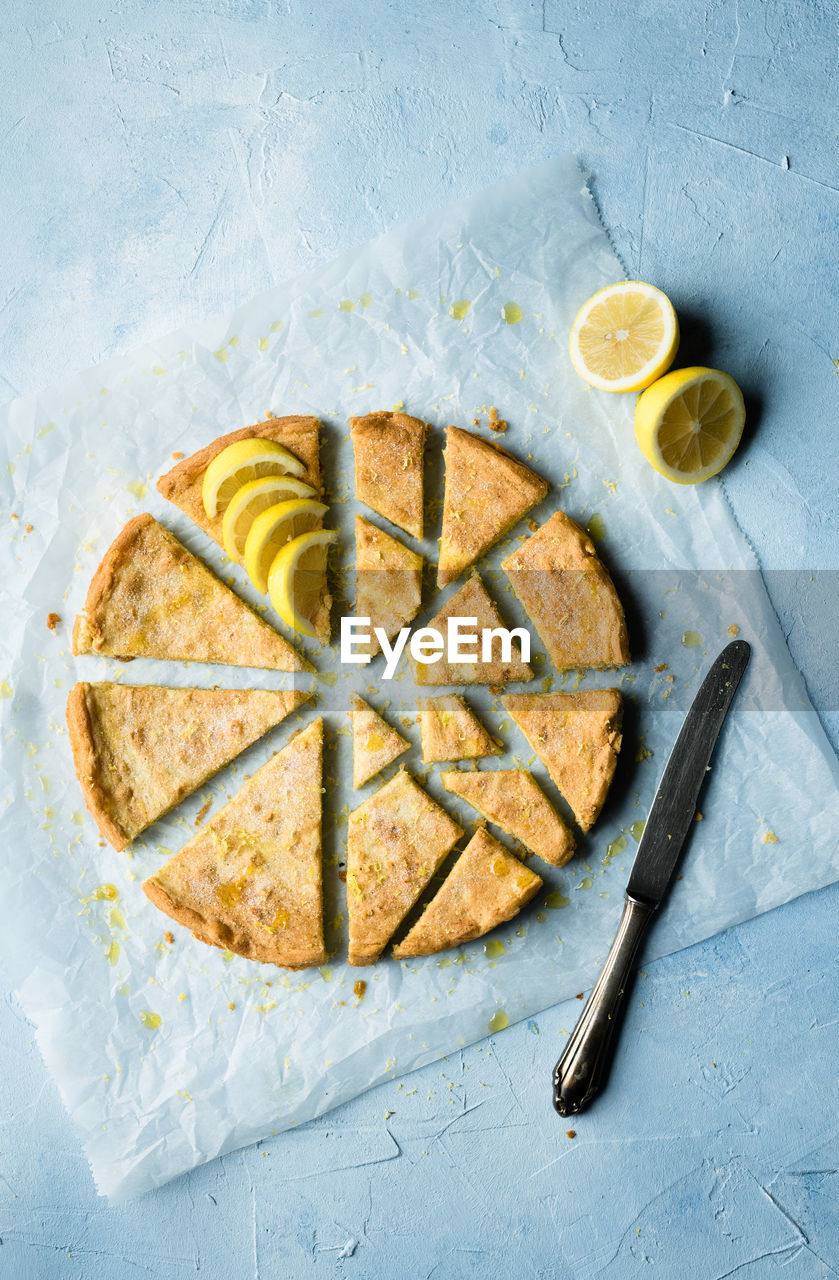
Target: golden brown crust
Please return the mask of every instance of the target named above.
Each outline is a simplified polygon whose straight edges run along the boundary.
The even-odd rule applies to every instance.
[[[472,684],[498,684],[529,681],[533,678],[532,670],[522,659],[519,644],[512,642],[510,661],[503,661],[501,640],[497,637],[493,640],[491,661],[478,660],[472,663],[450,663],[444,655],[435,663],[418,662],[412,659],[416,684],[422,686],[463,685]],[[474,573],[426,625],[440,632],[445,642],[449,617],[477,618],[476,630],[468,633],[478,635],[477,653],[481,654],[481,633],[484,628],[495,630],[503,627],[504,623],[478,575]]]
[[[480,722],[460,694],[451,694],[422,700],[420,704],[420,721],[423,761],[427,763],[474,759],[500,754],[501,748]]]
[[[371,640],[367,650],[360,644],[357,651],[375,656],[381,647],[374,633],[374,628],[382,628],[390,640],[419,613],[421,602],[423,557],[407,547],[398,539],[386,533],[361,516],[355,516],[356,555],[356,593],[355,612],[357,617],[370,617]]]
[[[77,683],[71,690],[67,701],[66,718],[75,771],[82,790],[86,806],[96,822],[102,834],[117,851],[123,850],[131,837],[121,828],[108,811],[105,793],[98,779],[98,760],[88,702],[88,694],[90,687],[87,683]]]
[[[394,959],[403,959],[432,954],[458,946],[483,936],[499,925],[512,919],[543,885],[541,878],[515,858],[482,827],[479,826],[435,896],[402,942],[393,948]]]
[[[261,768],[200,832],[142,886],[151,901],[174,920],[190,929],[201,941],[227,949],[246,958],[294,970],[324,963],[321,845],[321,802],[323,723],[319,718],[295,735],[283,749]]]
[[[447,431],[445,487],[437,585],[444,586],[453,581],[507,532],[527,511],[544,497],[549,487],[547,482],[506,450],[473,434],[451,426]]]
[[[462,833],[462,829],[403,769],[349,815],[347,857],[347,897],[349,928],[349,964],[363,966],[375,963],[392,935]]]
[[[622,697],[618,688],[561,693],[506,695],[501,702],[546,766],[555,784],[571,807],[582,830],[588,832],[601,811],[613,778],[621,745]]]
[[[628,637],[623,608],[611,578],[597,555],[589,535],[563,512],[557,511],[536,533],[502,562],[513,589],[534,624],[554,667],[559,670],[592,668],[597,669],[627,664],[630,660]]]
[[[150,515],[143,513],[127,523],[106,553],[91,580],[83,612],[74,626],[74,653],[98,653],[122,659],[140,656],[218,663],[287,671],[312,671],[310,664]]]
[[[423,451],[428,428],[425,422],[405,414],[388,412],[376,412],[360,417],[353,417],[350,421],[355,460],[355,480],[356,498],[417,539],[423,538]]]
[[[484,817],[551,865],[562,866],[572,857],[575,846],[573,835],[529,772],[522,769],[501,770],[446,771],[441,774],[442,785],[466,801]]]
[[[222,516],[208,518],[203,505],[202,486],[204,473],[212,460],[225,448],[242,440],[252,438],[269,439],[283,445],[305,465],[307,471],[299,478],[320,490],[319,439],[320,422],[316,417],[293,415],[279,418],[270,416],[264,421],[229,433],[216,439],[202,449],[184,459],[159,479],[156,487],[163,497],[177,506],[217,542],[223,547]]]
[[[409,749],[410,743],[390,725],[360,696],[354,695],[352,701],[351,719],[353,747],[353,789],[361,787]]]
[[[173,689],[154,685],[132,686],[113,682],[79,683],[69,692],[67,720],[76,771],[87,806],[105,837],[117,848],[124,847],[312,696],[302,691]]]

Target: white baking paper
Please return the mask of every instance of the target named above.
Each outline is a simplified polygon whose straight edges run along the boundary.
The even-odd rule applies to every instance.
[[[588,390],[570,369],[565,342],[575,309],[593,290],[622,276],[575,161],[563,157],[261,296],[231,316],[192,327],[86,373],[64,386],[18,401],[3,411],[2,519],[11,533],[2,546],[2,683],[4,918],[2,957],[87,1151],[99,1191],[120,1197],[144,1191],[226,1151],[306,1121],[387,1078],[399,1075],[588,987],[613,933],[636,838],[685,708],[707,664],[736,628],[755,644],[755,657],[720,745],[683,873],[650,940],[649,958],[679,948],[839,877],[837,766],[786,648],[754,561],[716,482],[680,489],[652,473],[633,444],[632,399]],[[352,471],[348,415],[397,405],[434,423],[430,471],[432,490],[440,478],[440,429],[451,423],[486,430],[490,405],[510,424],[502,442],[552,480],[540,520],[559,505],[595,531],[628,609],[636,662],[627,673],[591,673],[584,686],[620,682],[627,696],[627,741],[608,808],[567,869],[544,869],[546,890],[521,917],[496,932],[503,949],[478,942],[443,957],[358,971],[344,965],[340,859],[352,794],[346,712],[350,689],[358,687],[395,718],[414,715],[414,692],[405,673],[386,686],[377,667],[341,672],[336,649],[317,657],[319,705],[330,730],[327,843],[328,936],[336,953],[325,968],[291,976],[205,947],[157,912],[140,892],[141,880],[187,839],[207,798],[216,806],[315,710],[286,723],[122,855],[102,846],[73,777],[63,707],[74,678],[270,687],[290,681],[267,672],[70,657],[70,629],[98,560],[129,515],[150,509],[255,602],[242,573],[153,489],[171,457],[272,412],[314,412],[324,420],[326,478],[351,568]],[[531,760],[531,751],[486,689],[471,700],[510,749],[502,763]],[[485,580],[509,617],[522,620],[497,566],[502,550],[488,560]],[[442,799],[437,770],[422,772],[415,726],[408,763]],[[537,657],[537,689],[552,676],[545,660]],[[362,1001],[352,991],[359,976],[369,985]],[[62,616],[54,633],[45,624],[50,610]],[[471,829],[475,814],[451,804]],[[425,618],[440,605],[429,589]]]

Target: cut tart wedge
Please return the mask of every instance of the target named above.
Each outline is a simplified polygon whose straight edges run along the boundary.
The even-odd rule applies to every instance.
[[[453,770],[442,772],[441,779],[443,786],[466,801],[484,817],[551,865],[562,866],[572,857],[575,845],[571,832],[530,773],[523,769],[477,771]]]
[[[355,489],[357,499],[415,538],[423,539],[423,455],[427,425],[419,419],[401,413],[377,412],[350,419],[355,462]]]
[[[480,722],[461,695],[451,694],[423,700],[420,705],[420,721],[423,761],[428,763],[480,758],[500,754],[501,747]]]
[[[347,890],[349,929],[349,963],[356,967],[375,963],[392,935],[462,833],[462,829],[403,769],[350,814],[348,831]]]
[[[481,634],[484,629],[504,629],[504,623],[478,575],[474,573],[426,625],[440,632],[445,643],[447,635],[448,620],[455,617],[476,619],[476,626],[465,629],[462,634],[477,634],[478,643],[470,647],[479,655],[476,662],[451,663],[443,656],[436,662],[413,662],[416,685],[431,686],[477,684],[499,684],[532,680],[533,674],[528,664],[523,661],[519,644],[513,640],[506,655],[501,636],[493,636],[490,661],[481,660]]]
[[[444,505],[438,571],[438,585],[443,586],[453,581],[516,524],[519,519],[546,495],[549,486],[545,480],[502,448],[471,433],[455,427],[449,427],[446,436]]]
[[[394,959],[404,959],[434,954],[481,937],[499,925],[512,919],[543,885],[542,879],[513,856],[483,828],[479,826],[435,896],[403,940],[393,948]]]
[[[381,530],[361,516],[356,516],[355,525],[356,553],[356,592],[355,613],[358,618],[370,618],[371,641],[366,650],[372,657],[382,648],[373,630],[378,627],[391,639],[416,616],[420,608],[422,579],[423,557],[406,546],[400,540]],[[365,653],[364,645],[358,644],[356,652]]]
[[[67,723],[76,772],[88,807],[104,837],[119,851],[312,696],[298,691],[173,689],[156,685],[130,686],[109,682],[93,683],[76,683],[67,700]]]
[[[150,515],[142,514],[129,521],[112,544],[91,580],[83,612],[76,618],[73,634],[73,654],[93,653],[124,659],[139,657],[204,662],[285,671],[312,671],[308,662]]]
[[[600,813],[613,778],[621,745],[622,697],[617,688],[563,693],[508,695],[502,698],[503,705],[547,768],[555,784],[572,809],[581,829],[588,832]]]
[[[352,701],[351,719],[353,751],[353,787],[358,789],[410,748],[410,743],[390,725],[359,695],[354,695]]]
[[[247,782],[213,819],[155,874],[143,883],[144,892],[159,909],[190,930],[202,941],[257,961],[295,970],[326,962],[323,928],[321,817],[323,722],[318,718],[300,732]]]
[[[319,450],[319,419],[307,416],[268,417],[265,421],[232,432],[218,438],[204,448],[180,461],[158,480],[156,487],[163,497],[177,506],[218,543],[223,547],[223,511],[213,518],[207,517],[202,497],[204,476],[210,464],[224,449],[243,440],[260,439],[273,441],[283,446],[304,466],[298,478],[318,492],[320,485]]]
[[[534,624],[552,663],[557,670],[612,667],[627,664],[630,660],[627,630],[622,605],[610,576],[598,557],[589,535],[563,512],[557,511],[544,526],[502,562],[513,589]]]

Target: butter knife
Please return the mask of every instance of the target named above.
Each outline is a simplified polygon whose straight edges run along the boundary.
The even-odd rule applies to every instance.
[[[630,874],[618,930],[597,981],[553,1073],[554,1105],[561,1117],[576,1114],[585,1109],[606,1084],[635,957],[650,920],[666,894],[695,815],[699,794],[721,728],[751,654],[750,644],[739,639],[726,646],[711,667],[689,709],[659,784]]]

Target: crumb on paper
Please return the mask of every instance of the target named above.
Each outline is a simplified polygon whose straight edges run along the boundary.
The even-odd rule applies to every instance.
[[[540,526],[536,520],[531,517],[527,522],[527,526],[530,532],[537,532]]]
[[[232,1011],[235,1010],[236,1006],[235,1002],[231,1000],[228,1004],[228,1009]]]
[[[360,979],[355,981],[353,988],[354,994],[358,999],[360,1001],[364,999],[367,987],[367,981]]]
[[[208,799],[202,806],[196,815],[194,824],[196,827],[201,825],[209,810],[212,804],[212,799]]]
[[[182,451],[174,451],[171,455],[172,460],[177,461],[182,460],[185,456]]]
[[[166,943],[172,945],[175,941],[173,933],[170,931],[166,931],[164,935],[164,939]]]
[[[577,1135],[575,1129],[570,1129],[566,1131],[566,1136],[570,1139],[574,1139]]]
[[[694,816],[694,821],[698,822],[703,820],[703,816],[702,811],[696,810]]]
[[[575,996],[577,1000],[582,1000],[583,998],[583,993],[579,993]]]
[[[762,839],[762,844],[775,844],[779,843],[779,839],[773,830],[767,830]]]
[[[31,533],[34,529],[34,525],[30,523],[26,523],[24,526],[24,530],[26,534]]]
[[[507,420],[500,418],[496,409],[493,405],[489,410],[489,416],[488,425],[491,430],[498,433],[503,433],[507,431],[508,425]]]
[[[657,673],[667,670],[670,665],[666,663],[662,663],[654,666],[653,670]]]
[[[51,631],[55,631],[56,627],[61,621],[61,616],[55,612],[48,612],[46,623],[48,629]]]
[[[740,631],[739,624],[733,623],[729,625],[727,631],[728,635],[733,638],[739,635]]]

